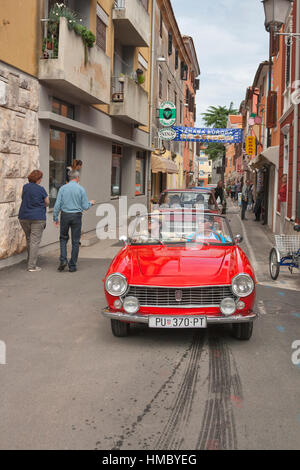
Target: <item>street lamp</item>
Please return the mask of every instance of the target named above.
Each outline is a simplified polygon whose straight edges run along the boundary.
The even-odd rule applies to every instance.
[[[285,22],[291,6],[293,0],[261,0],[264,6],[265,14],[265,27],[268,32],[273,31],[278,32],[282,26]]]

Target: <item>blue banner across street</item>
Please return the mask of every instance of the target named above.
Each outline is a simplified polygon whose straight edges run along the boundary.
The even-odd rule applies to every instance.
[[[187,127],[173,126],[173,129],[176,131],[177,135],[174,141],[191,141],[205,143],[243,143],[243,129],[226,129],[204,128],[191,128]]]

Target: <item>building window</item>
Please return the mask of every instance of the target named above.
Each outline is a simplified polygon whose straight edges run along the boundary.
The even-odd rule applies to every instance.
[[[180,122],[182,125],[183,121],[183,103],[184,102],[180,101]]]
[[[163,93],[163,78],[162,69],[160,65],[159,67],[159,94],[159,98],[162,99]]]
[[[177,70],[179,65],[179,53],[177,48],[175,51],[175,70]]]
[[[106,37],[108,22],[108,16],[98,3],[97,5],[97,16],[96,37],[96,42],[97,46],[103,50],[105,53],[106,51]]]
[[[136,161],[136,186],[135,195],[144,195],[145,193],[145,171],[146,157],[145,159],[146,153],[144,152],[137,152]]]
[[[51,128],[50,131],[49,166],[49,188],[50,208],[53,208],[56,200],[59,188],[66,183],[67,167],[72,165],[73,160],[75,159],[76,145],[76,134],[64,130]]]
[[[121,194],[121,186],[122,164],[122,155],[123,157],[122,147],[117,145],[113,145],[112,148],[112,163],[111,184],[111,196],[120,196]]]
[[[75,119],[75,109],[74,105],[68,103],[54,97],[52,99],[52,112],[71,119]]]
[[[162,39],[163,24],[163,18],[161,10],[160,12],[160,26],[159,28],[160,36]]]

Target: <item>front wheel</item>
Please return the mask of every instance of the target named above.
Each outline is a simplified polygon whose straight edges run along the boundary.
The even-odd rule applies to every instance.
[[[251,338],[253,331],[253,322],[251,321],[252,322],[240,323],[232,324],[232,331],[233,335],[236,339],[243,340],[248,340]]]
[[[278,262],[277,252],[275,248],[272,248],[272,249],[269,256],[269,265],[270,275],[273,280],[275,280],[278,278],[280,270],[280,265]]]
[[[113,335],[117,337],[125,337],[129,335],[129,328],[130,328],[129,324],[118,320],[113,320],[112,318],[111,323],[111,327]]]

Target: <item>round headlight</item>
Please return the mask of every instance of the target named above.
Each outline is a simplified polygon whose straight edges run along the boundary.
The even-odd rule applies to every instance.
[[[126,277],[120,274],[116,273],[117,274],[112,274],[106,279],[105,284],[105,288],[109,294],[116,297],[124,295],[126,293],[128,285]]]
[[[230,298],[226,298],[224,299],[223,299],[220,305],[220,309],[223,315],[228,316],[232,315],[236,310],[236,305],[234,299]]]
[[[232,290],[235,295],[239,297],[246,297],[252,293],[254,289],[254,282],[250,275],[246,274],[240,274],[233,278],[232,283]]]
[[[128,296],[130,297],[126,297],[123,302],[123,307],[126,312],[130,314],[134,314],[138,312],[139,308],[139,304],[138,299],[132,296]]]

